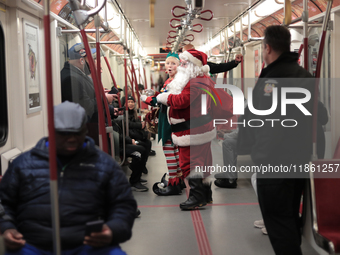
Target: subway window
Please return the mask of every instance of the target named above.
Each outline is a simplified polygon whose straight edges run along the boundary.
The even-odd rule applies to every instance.
[[[0,24],[0,147],[4,146],[7,140],[8,136],[8,118],[7,99],[6,78],[6,71],[5,50],[5,40],[3,28],[1,21]]]

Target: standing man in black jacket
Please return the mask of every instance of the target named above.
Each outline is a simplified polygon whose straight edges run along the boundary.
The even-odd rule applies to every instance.
[[[107,154],[97,149],[92,139],[86,136],[86,112],[80,105],[66,101],[54,108],[55,117],[56,143],[58,166],[58,192],[61,247],[63,254],[102,254],[119,255],[126,254],[120,249],[119,244],[130,239],[137,206],[124,173],[118,164]],[[45,137],[39,141],[34,148],[16,158],[6,172],[0,184],[0,198],[8,218],[13,220],[0,219],[0,230],[3,235],[8,255],[25,254],[41,254],[52,255],[53,241],[50,194],[49,149],[48,137]],[[101,231],[85,236],[85,227],[87,222],[95,221],[102,218],[104,223]]]
[[[259,202],[264,221],[273,249],[277,255],[302,255],[300,247],[301,239],[299,212],[300,201],[305,181],[302,176],[294,173],[294,169],[299,169],[300,165],[304,168],[311,158],[312,150],[312,109],[314,82],[310,73],[297,64],[298,54],[290,51],[291,36],[289,30],[282,26],[268,26],[265,32],[263,43],[263,58],[267,66],[262,72],[252,94],[252,100],[248,97],[248,106],[245,110],[244,123],[239,125],[238,150],[239,154],[250,154],[254,163],[258,166],[257,179],[257,189]],[[255,110],[268,110],[274,108],[274,110],[265,115],[261,115]],[[270,173],[264,171],[264,166],[278,169],[278,171]],[[287,170],[291,169],[290,173],[285,173],[283,169]],[[276,101],[277,107],[272,108]],[[261,127],[250,127],[255,125]],[[289,93],[284,92],[287,89]]]
[[[92,120],[94,122],[98,122],[97,117],[97,105],[96,101],[94,85],[92,80],[87,74],[86,70],[88,70],[86,58],[86,54],[85,49],[83,43],[77,43],[71,47],[68,51],[69,61],[64,63],[64,67],[61,71],[61,83],[62,101],[66,101],[74,102],[79,104],[85,109],[87,116],[88,120]],[[106,99],[107,99],[109,104],[111,104],[115,97],[116,99],[118,95],[105,93]]]

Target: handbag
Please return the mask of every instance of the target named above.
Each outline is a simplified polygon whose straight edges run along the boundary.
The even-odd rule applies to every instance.
[[[147,131],[151,133],[156,134],[158,133],[158,122],[159,108],[157,107],[158,108],[153,108],[145,117],[146,127]]]

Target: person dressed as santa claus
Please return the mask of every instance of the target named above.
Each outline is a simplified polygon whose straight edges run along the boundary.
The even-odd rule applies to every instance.
[[[207,113],[211,108],[211,98],[206,96],[207,92],[211,93],[214,84],[208,76],[209,68],[207,64],[207,54],[194,49],[191,49],[180,54],[181,65],[177,68],[177,73],[172,82],[168,84],[168,91],[160,94],[156,98],[158,102],[168,106],[168,119],[171,126],[173,143],[179,146],[179,161],[183,174],[182,178],[187,178],[190,188],[189,198],[184,202],[179,205],[182,210],[191,210],[205,205],[212,202],[211,182],[206,178],[211,174],[205,169],[212,165],[211,142],[216,136],[216,131],[213,125],[212,117],[208,114],[201,114],[202,104],[206,105]],[[203,98],[202,94],[206,95]]]

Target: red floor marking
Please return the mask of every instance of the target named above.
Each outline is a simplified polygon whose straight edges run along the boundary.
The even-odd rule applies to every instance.
[[[200,254],[201,255],[212,255],[212,252],[208,237],[205,228],[201,215],[200,211],[198,210],[194,210],[190,211],[193,224]],[[187,197],[189,197],[189,188],[188,189],[187,187],[186,192]],[[186,186],[189,187],[189,185],[187,180],[185,179]]]

